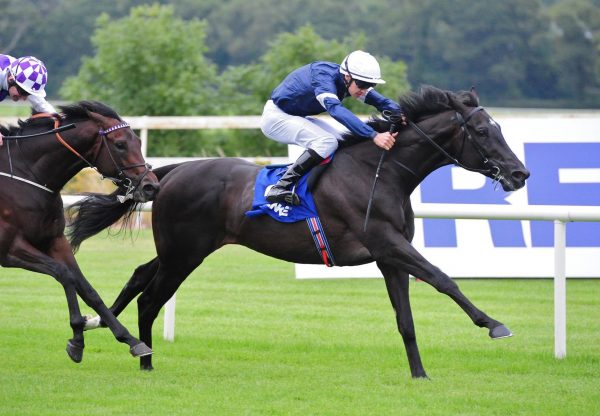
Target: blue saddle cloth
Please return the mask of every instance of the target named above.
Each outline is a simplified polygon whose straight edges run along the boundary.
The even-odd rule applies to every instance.
[[[308,188],[307,184],[310,173],[302,177],[297,184],[295,191],[301,200],[301,204],[297,206],[289,205],[282,203],[268,203],[264,196],[266,187],[276,183],[279,179],[286,171],[289,166],[274,165],[263,168],[257,175],[254,191],[254,197],[251,210],[246,212],[245,215],[251,217],[263,215],[269,215],[274,219],[281,222],[290,223],[306,220],[308,218],[318,217],[317,210],[311,193]]]

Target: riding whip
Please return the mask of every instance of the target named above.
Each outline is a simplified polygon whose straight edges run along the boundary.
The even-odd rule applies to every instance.
[[[379,162],[377,167],[373,184],[371,191],[366,213],[363,231],[366,232],[371,210],[375,192],[376,187],[379,176],[380,171],[384,161],[387,151],[383,150],[381,154]],[[402,122],[402,117],[400,113],[396,114],[390,111],[384,110],[382,114],[384,118],[391,122],[390,127],[390,133],[394,133],[398,131],[398,124]]]
[[[72,129],[76,127],[75,123],[71,123],[48,131],[37,133],[27,135],[13,136],[4,136],[3,139],[6,140],[12,140],[29,138],[46,135],[50,134],[54,134],[59,132]]]

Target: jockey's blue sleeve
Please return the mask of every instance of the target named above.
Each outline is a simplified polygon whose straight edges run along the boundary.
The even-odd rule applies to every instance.
[[[371,127],[362,121],[348,109],[344,107],[342,103],[339,99],[331,97],[325,97],[323,100],[327,111],[333,118],[345,126],[353,133],[359,136],[373,139],[378,133]]]
[[[389,110],[395,112],[401,112],[402,110],[401,105],[394,101],[384,96],[375,90],[376,89],[371,88],[365,97],[364,101],[365,103],[375,107],[379,112],[383,112],[385,110]]]

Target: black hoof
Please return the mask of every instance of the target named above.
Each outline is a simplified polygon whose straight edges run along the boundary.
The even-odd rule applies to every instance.
[[[153,371],[154,369],[152,365],[142,365],[141,363],[140,368],[140,370],[143,371]]]
[[[79,363],[82,361],[83,355],[83,351],[84,347],[76,345],[70,341],[69,340],[66,347],[66,351],[69,356],[75,363]]]
[[[154,352],[143,342],[141,342],[137,344],[130,348],[130,352],[133,357],[141,357],[150,355]]]
[[[493,328],[489,331],[489,336],[493,339],[498,339],[505,338],[513,336],[512,332],[505,326],[504,325],[500,325]]]

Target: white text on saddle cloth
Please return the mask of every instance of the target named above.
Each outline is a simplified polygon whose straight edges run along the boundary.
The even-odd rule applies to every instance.
[[[289,206],[280,204],[281,203],[273,203],[267,205],[269,209],[270,209],[275,212],[278,216],[283,217],[287,217],[291,208]]]

